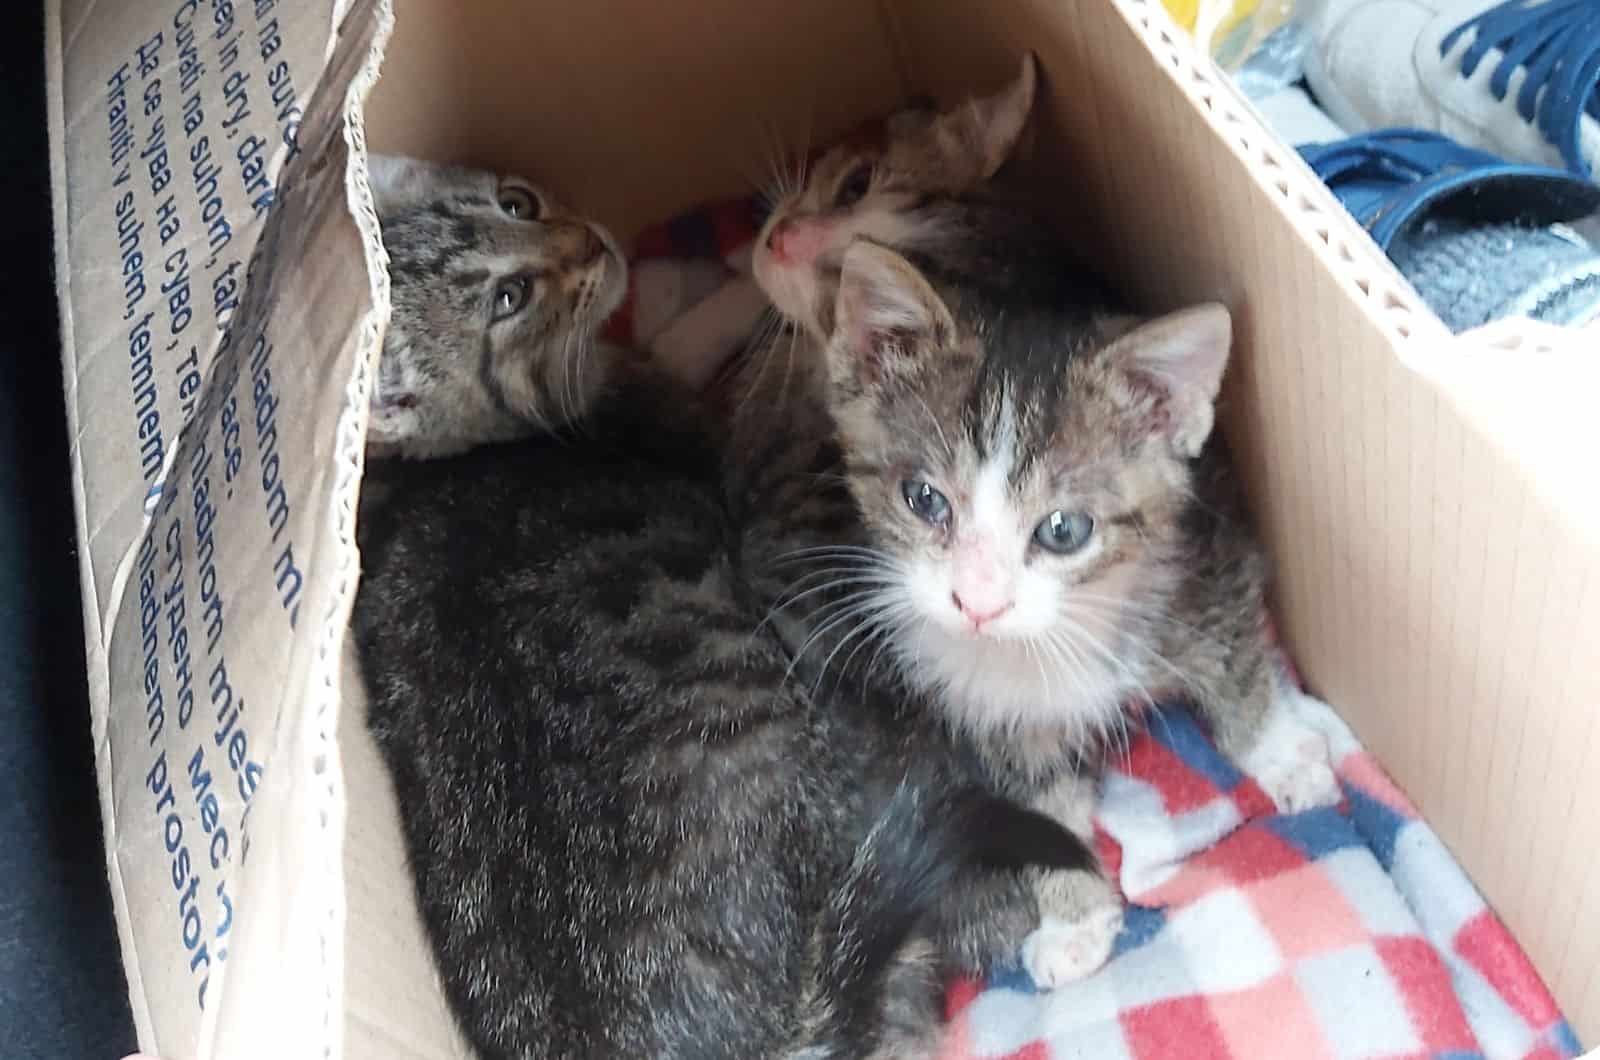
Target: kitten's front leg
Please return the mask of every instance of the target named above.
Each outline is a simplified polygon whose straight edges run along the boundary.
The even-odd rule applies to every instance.
[[[1255,780],[1281,813],[1293,813],[1338,804],[1342,796],[1325,735],[1301,717],[1294,706],[1301,693],[1279,679],[1265,661],[1236,703],[1224,704],[1208,712],[1211,716],[1215,742],[1220,750]]]
[[[1106,963],[1123,922],[1123,903],[1120,894],[1102,872],[1052,871],[1035,873],[1034,888],[1040,911],[1040,924],[1022,943],[1023,964],[1037,987],[1050,990],[1092,974]],[[1092,814],[1098,795],[1096,779],[1073,771],[1063,774],[1032,802],[1033,807],[1054,817],[1088,842],[1093,840]]]

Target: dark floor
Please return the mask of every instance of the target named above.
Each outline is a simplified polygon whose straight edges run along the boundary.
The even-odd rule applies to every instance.
[[[43,80],[43,4],[8,4],[0,18],[0,266],[0,605],[0,727],[0,1055],[21,1060],[118,1060],[135,1047],[110,908],[92,769],[58,333],[51,268],[52,245]]]

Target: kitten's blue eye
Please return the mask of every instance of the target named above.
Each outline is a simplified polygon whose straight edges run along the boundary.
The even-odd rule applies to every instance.
[[[1033,539],[1042,547],[1049,551],[1060,554],[1070,554],[1081,550],[1091,537],[1094,527],[1094,520],[1086,513],[1057,510],[1049,514],[1037,527]]]
[[[927,482],[919,480],[906,480],[901,483],[901,492],[911,511],[926,522],[936,527],[944,526],[948,521],[950,514],[950,506],[946,497]]]
[[[523,275],[502,280],[495,291],[492,314],[492,322],[500,322],[520,312],[528,304],[532,289],[531,280]]]

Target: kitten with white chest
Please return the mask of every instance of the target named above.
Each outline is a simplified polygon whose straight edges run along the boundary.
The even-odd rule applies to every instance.
[[[1075,303],[1071,290],[1051,298],[982,277],[934,285],[902,255],[861,240],[844,254],[829,346],[830,403],[844,448],[848,479],[874,550],[865,621],[878,628],[903,679],[929,694],[977,748],[1002,790],[1088,835],[1098,757],[1136,710],[1169,693],[1186,694],[1206,716],[1220,749],[1242,765],[1285,812],[1338,801],[1323,739],[1284,708],[1265,629],[1266,557],[1249,530],[1221,441],[1212,439],[1214,404],[1232,344],[1227,308],[1209,303],[1140,324]],[[1050,987],[1088,973],[1104,961],[1121,923],[1120,899],[1092,872],[1041,876],[1042,927],[1024,945],[1024,960],[1038,984]]]

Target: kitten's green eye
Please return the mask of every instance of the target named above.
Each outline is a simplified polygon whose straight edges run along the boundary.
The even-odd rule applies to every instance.
[[[847,209],[862,200],[870,189],[873,170],[871,163],[862,162],[849,171],[837,189],[834,203],[835,209]]]
[[[499,192],[499,207],[510,217],[521,220],[537,220],[542,212],[542,205],[538,196],[532,189],[522,185],[508,182],[502,185]]]
[[[1089,540],[1094,530],[1094,520],[1086,513],[1057,510],[1049,514],[1037,527],[1034,533],[1034,539],[1040,546],[1053,553],[1070,554],[1081,550]]]
[[[946,497],[927,482],[919,480],[906,480],[901,483],[902,495],[911,511],[924,521],[935,527],[942,527],[948,523],[950,515],[950,506]]]
[[[517,314],[528,304],[532,290],[531,280],[523,275],[502,280],[495,291],[493,303],[492,322],[499,322]]]

